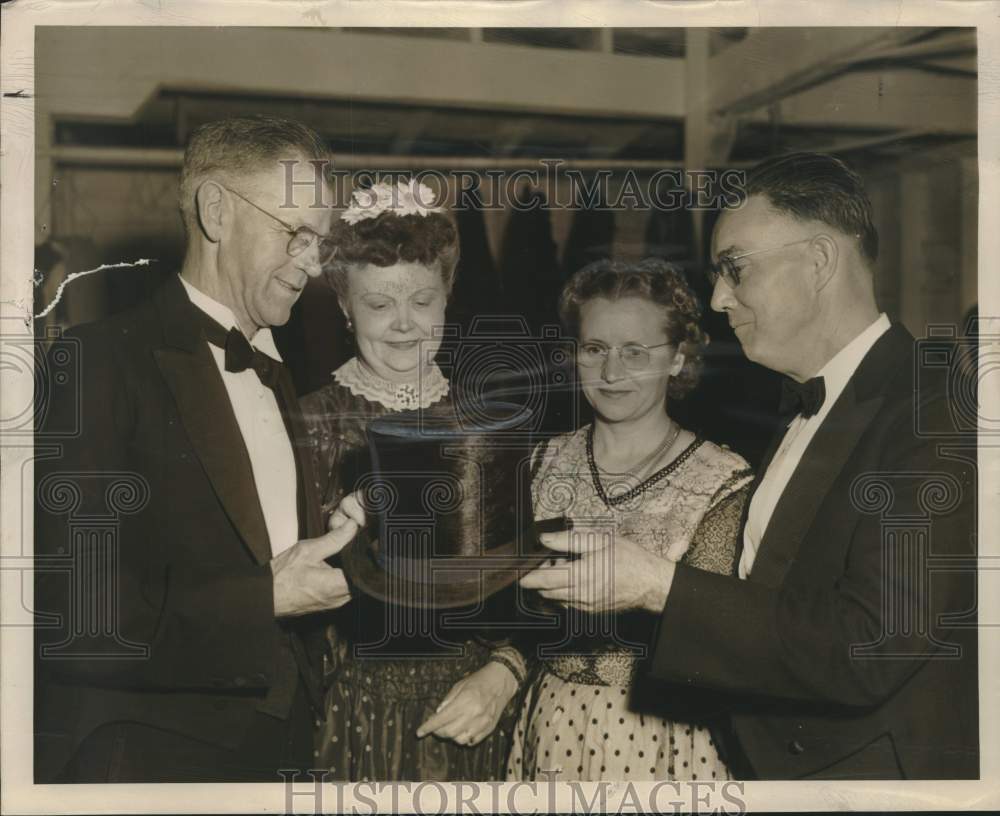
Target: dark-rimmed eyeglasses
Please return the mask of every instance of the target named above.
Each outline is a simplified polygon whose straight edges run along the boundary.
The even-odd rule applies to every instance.
[[[577,361],[580,366],[589,368],[603,365],[612,351],[617,351],[623,367],[629,370],[635,371],[644,370],[650,365],[652,358],[649,350],[674,345],[668,342],[654,345],[646,345],[634,342],[626,343],[619,346],[609,346],[605,344],[593,341],[579,344],[577,351]]]
[[[764,249],[756,250],[736,255],[722,255],[716,263],[709,265],[706,269],[706,275],[710,284],[714,288],[719,280],[723,278],[729,287],[734,289],[740,285],[742,269],[736,263],[744,258],[775,251],[811,241],[818,236],[812,236],[807,238]]]
[[[319,233],[307,226],[295,227],[268,211],[240,192],[220,183],[222,187],[276,222],[290,237],[285,250],[290,257],[295,257],[303,253],[315,242],[317,243],[320,264],[325,264],[335,255],[335,248],[325,235]]]

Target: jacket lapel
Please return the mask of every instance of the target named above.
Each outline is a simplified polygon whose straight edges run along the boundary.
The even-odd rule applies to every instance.
[[[192,445],[226,513],[250,550],[257,563],[264,564],[270,560],[271,550],[265,521],[253,476],[251,462],[219,370],[206,341],[202,338],[198,320],[179,280],[171,281],[156,295],[163,322],[165,347],[154,351],[156,361],[167,385],[174,397],[180,417]]]
[[[749,579],[770,586],[779,585],[795,559],[802,541],[814,522],[818,510],[865,432],[884,403],[891,372],[899,367],[902,355],[912,350],[912,337],[900,326],[893,326],[872,347],[810,442],[779,500],[768,524]]]
[[[281,401],[285,404],[286,425],[291,441],[296,462],[298,481],[298,505],[300,537],[308,538],[317,537],[325,531],[318,492],[314,489],[316,479],[308,443],[309,437],[288,368],[283,365],[280,371],[278,386]]]
[[[763,456],[760,465],[756,470],[749,489],[749,493],[743,507],[736,544],[736,550],[732,568],[732,576],[738,576],[740,563],[745,545],[744,533],[748,519],[751,504],[754,496],[788,428],[789,422],[783,422],[772,436],[770,443]]]

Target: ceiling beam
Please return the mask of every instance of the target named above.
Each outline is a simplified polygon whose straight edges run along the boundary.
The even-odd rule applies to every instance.
[[[234,29],[149,27],[39,27],[36,48],[36,104],[55,115],[86,119],[130,121],[159,88],[247,93],[318,99],[349,99],[485,109],[643,118],[682,118],[684,113],[684,67],[682,59],[627,56],[597,52],[418,38],[316,29],[235,28]]]
[[[918,71],[895,70],[851,73],[832,80],[820,86],[785,98],[774,106],[779,124],[791,126],[875,130],[925,131],[930,129],[943,134],[975,135],[977,131],[977,90],[975,81],[966,77],[933,75]],[[745,121],[764,123],[772,121],[769,111],[756,111],[745,117]]]
[[[772,28],[751,30],[743,41],[723,51],[711,59],[708,84],[709,108],[717,116],[748,114],[837,76],[857,61],[867,56],[905,45],[933,29],[905,28],[891,30],[868,28]]]
[[[956,31],[945,32],[933,37],[906,45],[892,45],[867,57],[876,60],[885,59],[894,60],[919,58],[919,59],[970,55],[975,56],[977,48],[976,29],[964,29]]]
[[[545,167],[531,165],[531,159],[526,157],[393,155],[371,154],[335,154],[335,168],[342,170],[416,170],[431,169],[444,171],[465,169],[473,171],[491,169],[519,170],[524,169],[536,170],[544,178]],[[179,148],[98,147],[86,146],[56,145],[50,148],[44,156],[59,165],[92,167],[136,167],[178,169],[182,166],[184,151]],[[658,159],[575,158],[562,161],[557,171],[574,170],[591,171],[608,170],[619,172],[653,173],[665,169],[683,169],[683,162],[673,157]],[[729,161],[725,162],[725,167],[749,167],[755,161]]]
[[[841,154],[850,152],[867,151],[872,149],[889,147],[907,142],[917,142],[923,139],[943,136],[941,133],[929,130],[916,130],[914,131],[901,131],[882,134],[865,138],[844,139],[821,147],[811,147],[810,150],[821,153]]]

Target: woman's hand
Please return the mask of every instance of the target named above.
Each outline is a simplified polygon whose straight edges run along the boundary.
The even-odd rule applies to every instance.
[[[604,528],[575,528],[569,531],[543,534],[539,538],[545,546],[558,552],[578,555],[575,560],[560,560],[544,564],[521,579],[521,586],[539,591],[542,596],[591,613],[632,609],[644,609],[659,614],[664,608],[674,573],[674,560],[653,555],[635,542]]]
[[[485,666],[461,679],[453,686],[437,708],[436,713],[426,720],[417,730],[418,739],[431,734],[443,739],[450,739],[460,745],[475,746],[487,737],[496,727],[502,713],[517,690],[518,684],[510,670],[499,662],[488,662]]]

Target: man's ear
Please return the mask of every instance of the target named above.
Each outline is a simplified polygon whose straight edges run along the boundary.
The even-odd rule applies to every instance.
[[[832,279],[837,270],[839,255],[839,246],[831,236],[824,234],[819,234],[813,240],[810,247],[814,265],[816,292],[822,291]]]
[[[215,243],[221,240],[223,228],[223,212],[225,205],[222,189],[219,184],[210,180],[201,183],[197,189],[195,194],[196,212],[199,225],[203,233],[208,240]]]

